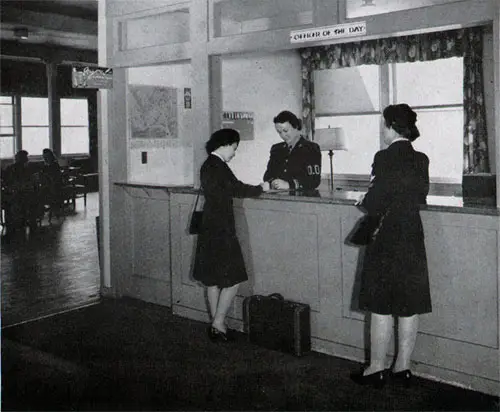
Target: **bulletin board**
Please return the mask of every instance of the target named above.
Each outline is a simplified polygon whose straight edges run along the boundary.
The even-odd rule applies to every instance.
[[[238,131],[240,135],[240,140],[254,140],[254,112],[232,111],[224,111],[222,115],[222,128],[230,128],[234,129]]]

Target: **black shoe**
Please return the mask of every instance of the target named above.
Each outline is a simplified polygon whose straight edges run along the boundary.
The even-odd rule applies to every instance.
[[[409,387],[411,386],[412,378],[413,375],[409,369],[407,369],[402,371],[396,372],[391,372],[390,378],[394,381],[400,383],[402,383],[405,387]]]
[[[238,339],[238,333],[237,331],[233,329],[227,328],[226,333],[225,333],[227,337],[228,341],[234,341]]]
[[[382,388],[386,384],[387,378],[387,374],[385,370],[380,371],[367,375],[363,375],[363,369],[362,371],[355,373],[350,376],[352,380],[356,383],[360,385],[370,385],[378,389]]]
[[[208,329],[208,335],[210,340],[214,342],[228,342],[229,340],[227,334],[219,330],[212,326],[211,325]]]

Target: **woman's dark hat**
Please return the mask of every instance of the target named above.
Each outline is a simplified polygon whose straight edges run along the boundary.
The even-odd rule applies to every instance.
[[[404,130],[408,133],[404,133],[409,140],[413,141],[421,135],[418,129],[415,124],[417,119],[417,114],[413,111],[409,105],[402,103],[404,104],[388,105],[384,111],[384,117],[387,123],[392,127],[399,132]]]

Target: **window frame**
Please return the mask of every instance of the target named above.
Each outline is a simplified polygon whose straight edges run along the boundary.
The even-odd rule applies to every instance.
[[[60,101],[64,100],[85,100],[87,108],[87,125],[63,125],[62,115],[61,118],[60,127],[61,131],[60,135],[61,139],[61,157],[83,157],[90,156],[90,105],[88,101],[88,98],[84,97],[80,97],[68,97],[60,98]],[[87,132],[87,143],[88,143],[86,152],[73,152],[63,153],[62,146],[62,133],[64,128],[86,128]]]
[[[378,114],[382,116],[383,108],[390,104],[395,104],[397,97],[396,70],[397,63],[389,63],[379,66],[380,111],[364,111],[344,113],[327,113],[319,112],[315,114],[315,124],[317,124],[317,119],[327,117],[332,118],[344,116],[358,116]],[[334,178],[336,185],[346,190],[366,191],[370,181],[370,174],[336,173],[334,169]],[[430,195],[453,196],[462,196],[462,184],[444,177],[430,177]],[[430,111],[436,110],[461,108],[463,111],[463,101],[462,103],[440,104],[412,106],[415,111],[429,110]],[[379,150],[384,149],[383,134],[384,125],[380,121],[379,140]],[[322,180],[329,180],[330,176],[330,169],[323,167],[322,174]]]
[[[49,140],[47,147],[51,147],[52,145],[50,133],[50,118],[49,99],[48,97],[32,96],[27,96],[19,95],[19,109],[18,107],[19,114],[20,124],[19,122],[20,149],[26,150],[30,153],[29,157],[37,159],[38,158],[42,158],[42,153],[32,154],[25,146],[25,141],[23,137],[23,128],[38,128],[47,130],[47,135]],[[47,124],[24,124],[22,116],[23,106],[23,99],[46,99],[47,103]]]
[[[2,93],[1,97],[11,97],[11,103],[6,103],[0,102],[0,106],[4,106],[11,105],[12,107],[12,134],[4,133],[0,133],[0,137],[12,137],[12,157],[4,157],[0,155],[0,160],[4,160],[13,158],[16,152],[16,147],[18,147],[17,143],[16,134],[16,113],[15,96],[11,95],[3,95]]]
[[[11,97],[13,108],[13,151],[12,156],[5,157],[1,157],[0,161],[6,161],[13,160],[16,153],[20,150],[26,149],[23,146],[23,135],[22,131],[23,127],[46,127],[50,129],[50,113],[49,116],[49,125],[22,125],[22,104],[21,102],[22,98],[47,98],[43,96],[34,96],[15,94],[7,94],[0,94],[2,97]],[[88,147],[86,152],[65,153],[60,156],[62,158],[88,158],[90,155],[90,145],[91,121],[90,104],[88,97],[76,96],[64,97],[58,99],[78,99],[87,101],[87,126],[79,125],[64,126],[60,125],[61,133],[63,127],[85,127],[88,132]],[[42,160],[42,153],[38,154],[31,154],[29,155],[32,160],[37,161]],[[53,149],[53,143],[50,138],[50,130],[49,133],[49,142],[48,147]]]

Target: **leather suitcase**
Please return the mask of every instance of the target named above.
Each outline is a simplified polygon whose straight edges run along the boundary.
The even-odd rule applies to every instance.
[[[268,296],[258,295],[254,295],[246,297],[243,302],[243,313],[249,341],[263,347],[292,354],[296,356],[301,356],[310,351],[311,347],[310,320],[310,306],[306,304],[302,303],[285,300],[282,295],[275,293]]]

